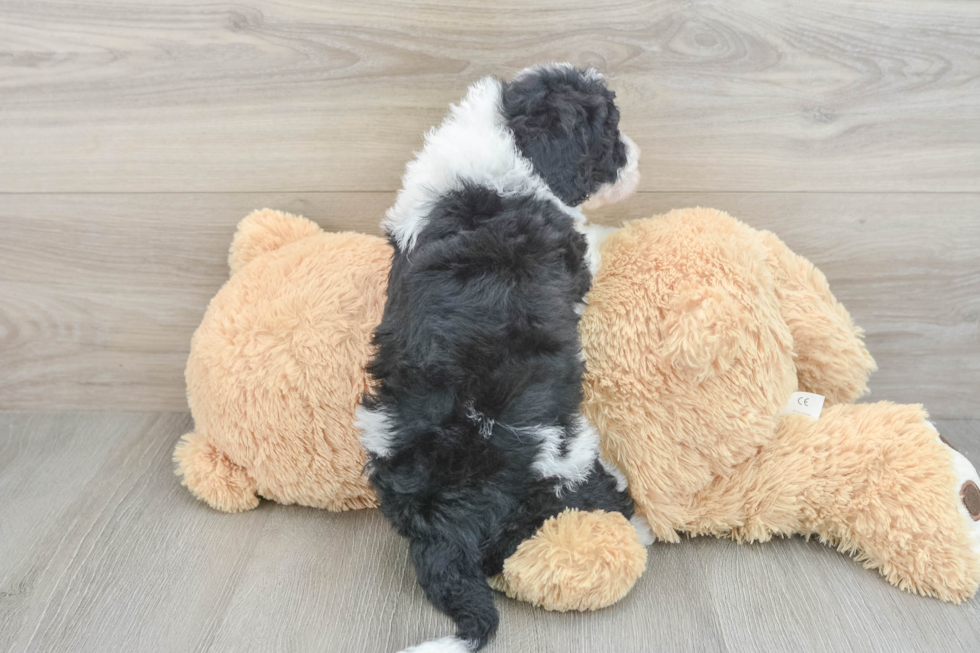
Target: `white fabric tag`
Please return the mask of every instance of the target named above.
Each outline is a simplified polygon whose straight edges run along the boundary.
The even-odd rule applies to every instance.
[[[825,400],[824,396],[816,394],[804,392],[793,392],[787,404],[782,410],[781,415],[794,414],[803,414],[815,419],[819,418]]]

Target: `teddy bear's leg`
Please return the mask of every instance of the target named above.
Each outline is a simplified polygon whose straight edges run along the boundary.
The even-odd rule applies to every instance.
[[[182,478],[182,484],[186,486],[196,498],[204,501],[214,508],[226,512],[241,512],[255,508],[259,503],[254,482],[245,469],[231,462],[226,455],[219,451],[204,437],[193,432],[183,435],[174,451],[175,473]]]
[[[868,392],[867,379],[876,368],[876,364],[864,345],[862,330],[853,323],[849,314],[831,292],[825,276],[807,260],[795,254],[777,237],[769,232],[761,232],[765,244],[769,251],[769,263],[775,277],[775,285],[782,312],[792,335],[800,389],[825,396],[828,404],[849,403]]]
[[[505,560],[503,573],[489,580],[492,587],[513,597],[553,611],[594,610],[609,606],[627,594],[646,567],[647,551],[635,526],[618,512],[567,510],[547,520],[532,537],[522,542],[515,553]]]
[[[867,567],[879,570],[887,580],[903,589],[957,603],[974,595],[980,580],[980,504],[980,482],[972,465],[941,442],[921,406],[885,403],[832,406],[817,420],[801,415],[788,415],[778,424],[775,440],[725,478],[720,477],[694,499],[696,517],[684,528],[692,533],[730,536],[739,540],[767,540],[773,534],[811,534],[854,556]]]
[[[953,460],[957,509],[962,516],[967,529],[970,534],[972,550],[980,557],[980,476],[971,462],[945,440],[932,422],[926,421],[927,426],[934,431],[938,440],[947,449]]]
[[[817,468],[816,481],[825,488],[809,508],[803,528],[857,557],[866,567],[880,570],[887,580],[900,588],[958,603],[973,596],[980,582],[980,540],[978,495],[971,490],[980,481],[971,463],[943,443],[921,406],[880,403],[860,406],[837,406],[828,416],[808,425],[825,443],[828,459]]]

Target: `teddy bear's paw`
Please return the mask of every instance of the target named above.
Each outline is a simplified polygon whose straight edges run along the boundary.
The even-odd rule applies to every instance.
[[[980,556],[980,476],[975,468],[968,459],[951,446],[942,436],[934,424],[927,421],[927,425],[935,432],[938,439],[951,453],[954,474],[956,478],[956,483],[955,487],[957,508],[963,519],[967,531],[971,538],[971,548],[977,556]]]
[[[232,513],[250,510],[256,507],[259,502],[254,482],[246,470],[230,461],[227,456],[217,449],[203,435],[194,432],[183,435],[174,450],[175,473],[182,478],[182,482],[197,499],[204,501],[217,510]]]
[[[490,579],[491,587],[505,591],[509,596],[552,611],[595,610],[609,606],[625,596],[646,567],[647,551],[634,524],[617,512],[567,510],[547,520],[531,538],[522,542],[515,553],[505,561],[502,578]]]

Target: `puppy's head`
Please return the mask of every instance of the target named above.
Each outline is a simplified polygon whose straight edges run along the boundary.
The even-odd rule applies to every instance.
[[[568,205],[577,206],[589,200],[585,208],[593,208],[623,199],[635,191],[639,181],[638,161],[639,147],[619,131],[619,112],[614,102],[615,94],[607,88],[605,81],[597,71],[577,69],[568,64],[547,64],[526,69],[502,87],[502,110],[519,149],[558,198]]]

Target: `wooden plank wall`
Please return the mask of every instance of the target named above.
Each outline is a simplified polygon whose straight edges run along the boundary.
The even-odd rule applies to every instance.
[[[782,236],[790,246],[819,265],[862,327],[882,370],[872,380],[873,398],[925,403],[937,417],[980,417],[980,82],[980,6],[944,0],[673,2],[592,1],[439,3],[299,0],[226,4],[0,0],[0,409],[184,410],[182,371],[191,333],[226,276],[225,254],[236,222],[253,208],[268,206],[305,214],[329,228],[375,231],[413,148],[471,81],[487,74],[508,75],[538,60],[565,60],[597,67],[611,78],[623,112],[623,128],[644,148],[642,192],[628,204],[596,217],[607,224],[690,205],[714,206]]]

